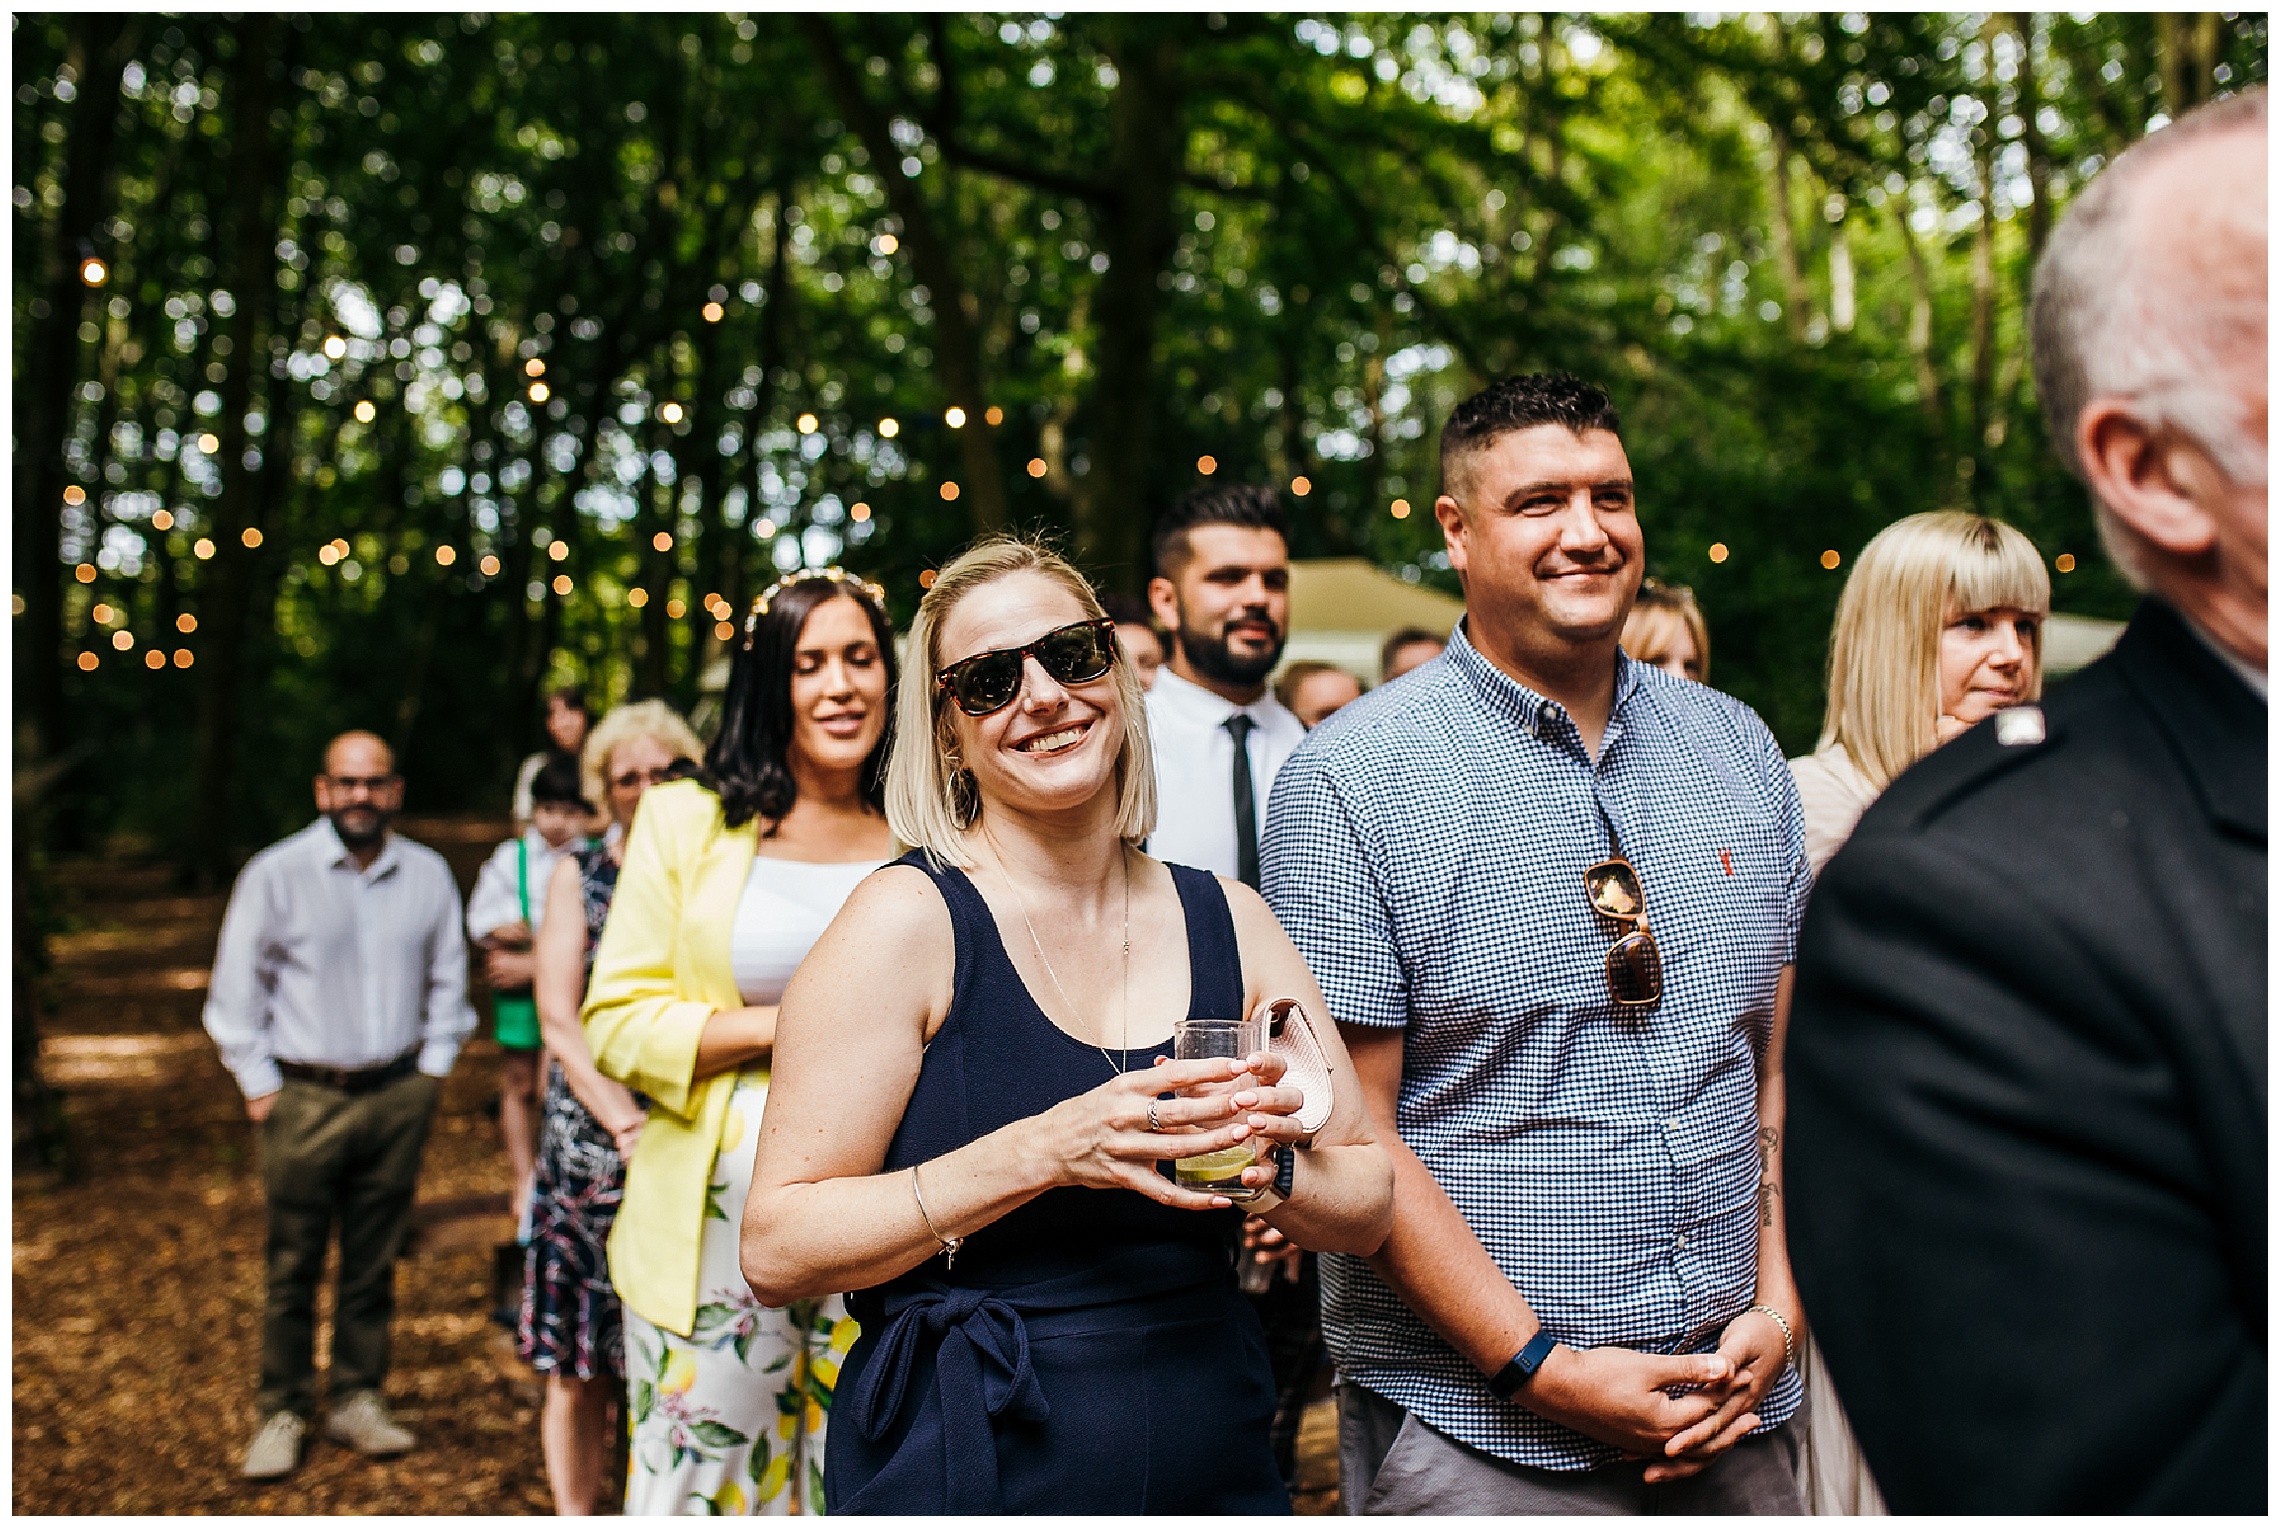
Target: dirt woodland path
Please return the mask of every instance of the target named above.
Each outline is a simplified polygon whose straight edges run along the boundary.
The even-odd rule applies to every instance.
[[[53,873],[72,928],[55,939],[40,1070],[63,1096],[79,1171],[71,1179],[18,1175],[13,1186],[13,1508],[20,1513],[542,1513],[551,1510],[537,1439],[538,1384],[487,1314],[494,1242],[507,1233],[507,1172],[492,1114],[499,1051],[485,1032],[468,1044],[446,1088],[423,1164],[415,1245],[401,1266],[388,1398],[421,1445],[400,1459],[373,1462],[313,1435],[301,1470],[281,1483],[244,1482],[234,1468],[251,1430],[262,1291],[263,1208],[252,1129],[199,1021],[224,898],[176,895],[160,866],[93,860],[60,864]],[[1310,1410],[1302,1437],[1300,1512],[1333,1511],[1336,1419],[1325,1401]],[[404,821],[403,830],[447,855],[464,889],[505,824],[456,818]],[[329,1344],[329,1297],[320,1310],[319,1371]]]

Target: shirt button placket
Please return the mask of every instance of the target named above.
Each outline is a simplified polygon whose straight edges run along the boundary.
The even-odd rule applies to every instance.
[[[368,871],[359,877],[358,951],[364,1006],[364,1027],[368,1054],[377,1054],[382,1031],[382,1023],[379,987],[380,976],[378,963],[372,957],[371,938],[378,911],[377,884]]]

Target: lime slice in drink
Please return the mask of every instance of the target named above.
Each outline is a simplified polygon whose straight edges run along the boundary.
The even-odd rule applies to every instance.
[[[1236,1146],[1193,1157],[1181,1159],[1176,1163],[1176,1176],[1179,1182],[1193,1186],[1221,1184],[1239,1178],[1240,1173],[1254,1162],[1255,1154],[1249,1146]]]

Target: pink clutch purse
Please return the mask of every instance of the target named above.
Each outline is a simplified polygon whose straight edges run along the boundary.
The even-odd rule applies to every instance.
[[[1306,1098],[1296,1117],[1306,1139],[1310,1141],[1331,1118],[1334,1099],[1333,1079],[1327,1056],[1307,1014],[1296,999],[1286,997],[1272,1000],[1265,1005],[1269,1051],[1285,1062],[1286,1070],[1281,1085],[1301,1088]]]

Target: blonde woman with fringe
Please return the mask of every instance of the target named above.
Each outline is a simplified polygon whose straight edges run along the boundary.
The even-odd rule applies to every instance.
[[[1621,641],[1622,650],[1637,661],[1655,666],[1678,677],[1707,684],[1711,646],[1706,621],[1690,587],[1645,579],[1626,619]]]
[[[993,540],[950,562],[917,607],[887,781],[888,822],[912,853],[856,890],[784,996],[777,1024],[773,1083],[744,1217],[743,1270],[762,1300],[779,1304],[848,1289],[862,1334],[843,1363],[827,1449],[824,1496],[832,1513],[1286,1513],[1290,1507],[1268,1441],[1276,1399],[1260,1327],[1232,1271],[1244,1209],[1158,1171],[1164,1161],[1241,1148],[1254,1158],[1238,1175],[1254,1210],[1304,1248],[1373,1252],[1391,1225],[1391,1178],[1316,983],[1262,901],[1243,884],[1155,861],[1139,850],[1154,825],[1154,780],[1140,680],[1087,580],[1059,556],[1024,540]],[[1330,1120],[1305,1144],[1279,1059],[1260,1051],[1242,1061],[1170,1059],[1178,1017],[1242,1018],[1285,995],[1308,1007],[1336,1078]]]
[[[1835,853],[1871,802],[1916,760],[2007,706],[2036,701],[2041,693],[2041,633],[2049,608],[2049,579],[2039,554],[2021,531],[2001,522],[1964,512],[1940,511],[1909,516],[1885,528],[1864,548],[1840,597],[1829,653],[1827,715],[1815,753],[1790,764],[1804,807],[1807,855],[1817,873]]]
[[[1840,597],[1830,648],[1826,721],[1815,754],[1790,763],[1804,810],[1807,857],[1818,874],[1878,795],[1916,760],[2007,706],[2037,701],[2041,692],[2041,629],[2049,607],[2049,578],[2038,553],[2021,531],[1993,519],[1961,512],[1933,512],[1907,517],[1885,528],[1864,548]],[[1861,1455],[1837,1396],[1809,1334],[1798,1357],[1807,1392],[1799,1467],[1801,1494],[1813,1515],[1884,1515],[1888,1508]]]

